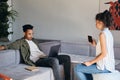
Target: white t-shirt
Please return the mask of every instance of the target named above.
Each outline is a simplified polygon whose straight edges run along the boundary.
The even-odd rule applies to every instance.
[[[40,51],[38,47],[32,40],[27,40],[26,38],[27,44],[28,42],[30,49],[30,54],[31,52],[30,57],[30,59],[34,62],[35,62],[39,59],[41,55],[46,55],[41,51]]]
[[[113,44],[114,46],[113,42],[114,43],[113,37],[111,33],[108,28],[106,28],[102,31],[105,35],[106,41],[106,45],[107,53],[105,57],[101,60],[97,62],[97,68],[101,70],[107,69],[108,70],[112,72],[116,71],[115,70],[115,62],[114,55],[114,51]],[[99,40],[96,46],[96,56],[97,56],[101,53],[101,49],[100,40]]]

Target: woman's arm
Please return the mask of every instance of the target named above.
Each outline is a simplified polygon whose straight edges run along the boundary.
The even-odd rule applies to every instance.
[[[100,39],[101,51],[100,55],[99,55],[94,59],[90,61],[83,63],[87,66],[89,66],[97,62],[105,57],[107,53],[106,42],[105,34],[103,33],[100,34]]]

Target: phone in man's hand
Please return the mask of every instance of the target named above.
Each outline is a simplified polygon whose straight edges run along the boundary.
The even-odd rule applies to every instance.
[[[93,41],[92,36],[88,35],[88,40],[91,44]]]

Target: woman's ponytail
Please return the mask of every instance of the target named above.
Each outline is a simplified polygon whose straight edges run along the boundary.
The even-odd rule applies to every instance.
[[[100,13],[96,15],[96,20],[102,21],[106,27],[110,27],[112,23],[112,18],[111,13],[107,10],[106,10],[102,13]]]

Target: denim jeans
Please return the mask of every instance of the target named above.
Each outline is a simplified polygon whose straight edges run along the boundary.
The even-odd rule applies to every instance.
[[[96,64],[94,64],[90,66],[88,66],[88,67],[83,64],[79,64],[75,66],[77,67],[74,68],[74,71],[77,76],[80,80],[93,80],[92,74],[103,73],[110,73],[110,71],[109,71],[105,69],[106,70],[101,70],[97,69],[97,68]]]
[[[62,64],[64,67],[65,80],[71,80],[70,76],[71,78],[70,74],[71,64],[70,57],[66,55],[59,55],[55,57],[41,58],[35,63],[37,67],[38,66],[45,67],[50,67],[54,70],[53,71],[55,78],[55,80],[62,80],[61,77],[59,69],[59,64]]]

